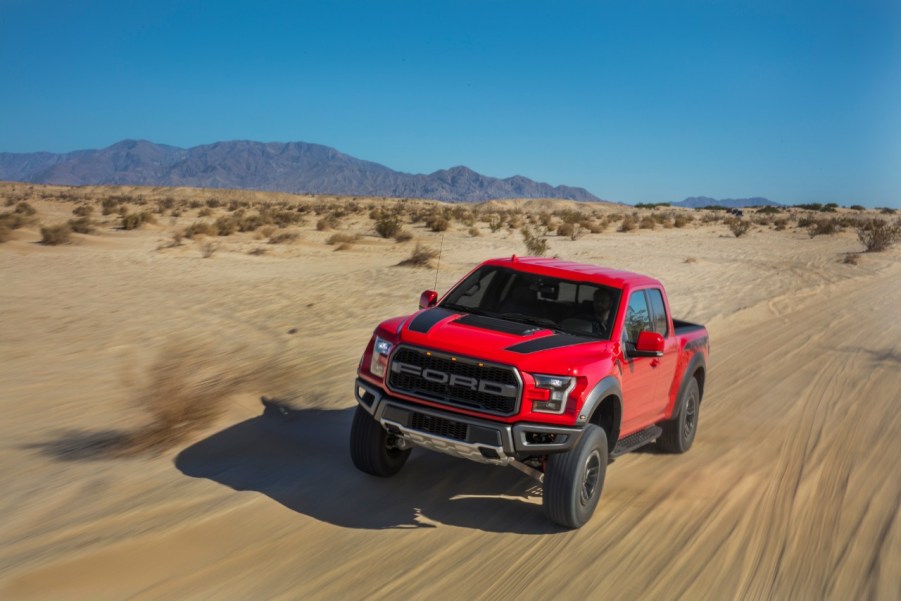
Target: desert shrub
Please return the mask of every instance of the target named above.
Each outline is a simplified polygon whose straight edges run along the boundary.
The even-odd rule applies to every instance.
[[[254,256],[261,256],[267,253],[268,249],[264,247],[256,247],[247,252],[249,255]]]
[[[374,226],[377,234],[383,238],[391,238],[397,235],[400,231],[402,226],[397,216],[383,214],[376,222]]]
[[[654,218],[649,215],[645,215],[647,216],[642,217],[639,223],[639,228],[644,229],[650,229],[652,230],[656,228],[656,222]]]
[[[195,222],[184,229],[183,233],[184,237],[190,239],[198,235],[214,236],[218,235],[218,229],[212,224],[204,222]]]
[[[496,233],[503,225],[503,219],[498,215],[490,215],[488,223],[490,229],[492,233]]]
[[[84,216],[76,219],[71,219],[67,222],[73,232],[81,234],[92,234],[95,230],[92,220],[88,217]]]
[[[119,202],[117,198],[113,197],[108,197],[101,200],[102,215],[106,216],[117,212],[119,207]]]
[[[204,258],[208,258],[212,257],[214,253],[218,250],[219,246],[217,242],[211,241],[205,241],[200,245],[201,255]]]
[[[67,244],[71,242],[71,229],[68,223],[54,226],[47,226],[41,227],[41,233],[42,237],[39,243],[46,245],[54,245]]]
[[[842,230],[840,223],[834,219],[821,219],[819,220],[814,220],[814,222],[808,226],[808,235],[813,238],[819,235],[834,235]]]
[[[861,224],[857,228],[857,234],[859,239],[864,245],[867,252],[880,252],[888,249],[901,238],[901,224],[897,223],[893,224],[881,219],[874,219]]]
[[[198,213],[198,217],[208,217],[213,215],[213,210],[209,208],[202,208]]]
[[[394,236],[395,242],[400,243],[407,242],[413,239],[413,234],[405,230],[401,230]]]
[[[78,217],[88,217],[93,214],[95,208],[91,205],[83,204],[78,206],[73,209],[73,214]]]
[[[536,256],[543,256],[548,251],[548,242],[546,238],[529,227],[524,227],[519,231],[521,231],[526,247],[528,254]]]
[[[892,208],[888,207],[884,207],[879,209],[881,214],[891,215],[895,214],[896,210]]]
[[[222,205],[221,201],[217,198],[214,197],[206,200],[206,205],[208,208],[213,209],[220,207]]]
[[[773,223],[775,230],[780,231],[785,230],[787,225],[787,220],[784,218],[775,218]]]
[[[439,214],[432,215],[427,221],[426,225],[431,231],[436,232],[443,232],[447,230],[449,226],[449,220],[443,216]]]
[[[34,222],[35,218],[24,215],[20,213],[14,213],[7,212],[0,214],[0,226],[10,230],[18,229]]]
[[[622,221],[618,230],[620,232],[629,232],[635,230],[637,227],[637,221],[634,217],[630,215],[622,216]]]
[[[131,230],[138,229],[143,223],[140,213],[134,213],[128,214],[128,213],[122,216],[121,229],[127,230]]]
[[[342,245],[346,244],[350,245],[358,241],[361,237],[357,234],[337,233],[332,235],[326,240],[326,244],[331,245]]]
[[[284,244],[292,242],[298,239],[300,235],[296,232],[288,231],[282,231],[284,232],[273,233],[269,238],[269,244]]]
[[[679,213],[675,215],[673,222],[673,226],[677,228],[683,228],[694,220],[694,216],[689,214]]]
[[[37,212],[33,206],[26,202],[22,201],[17,204],[14,211],[15,213],[27,216],[34,216]]]
[[[730,222],[728,226],[730,230],[736,238],[740,237],[745,234],[750,230],[751,224],[749,221],[745,220],[735,219]]]
[[[472,237],[477,237],[481,234],[479,228],[474,225],[468,230],[468,234]]]
[[[858,211],[859,212],[864,211],[867,209],[863,206],[858,204],[855,204],[848,207],[852,210]]]
[[[280,227],[285,227],[303,222],[303,216],[299,213],[295,211],[281,210],[283,211],[274,211],[270,213],[271,222]],[[332,215],[325,218],[326,227],[321,229],[329,229],[337,227],[340,223],[340,219],[336,216]],[[320,229],[318,223],[317,224],[317,229]]]
[[[267,218],[267,217],[261,214],[255,215],[243,215],[237,222],[237,227],[240,232],[251,232],[271,222]]]
[[[221,236],[229,236],[235,233],[237,229],[237,223],[232,217],[223,215],[216,220],[213,225],[216,230],[216,235]]]
[[[417,243],[411,255],[397,264],[400,266],[413,267],[431,267],[433,258],[434,260],[438,255],[438,251],[432,248]]]

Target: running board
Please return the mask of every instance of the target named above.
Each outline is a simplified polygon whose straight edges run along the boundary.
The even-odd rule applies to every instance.
[[[640,447],[655,441],[662,433],[662,429],[657,426],[652,426],[644,430],[632,434],[618,441],[610,456],[610,460],[635,450]]]

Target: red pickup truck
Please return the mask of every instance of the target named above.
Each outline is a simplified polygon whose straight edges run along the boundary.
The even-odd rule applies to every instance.
[[[360,361],[354,393],[358,402],[350,434],[351,457],[358,470],[377,476],[393,476],[404,466],[413,445],[478,462],[514,467],[543,483],[543,510],[551,520],[566,527],[579,528],[592,516],[601,494],[608,463],[616,457],[653,441],[664,452],[679,453],[689,450],[696,434],[709,354],[708,331],[702,326],[672,319],[664,287],[656,279],[633,273],[554,259],[516,256],[482,262],[439,300],[436,291],[422,292],[419,312],[386,320],[377,327]]]

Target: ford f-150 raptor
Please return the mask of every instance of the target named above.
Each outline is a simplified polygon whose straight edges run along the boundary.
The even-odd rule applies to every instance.
[[[664,452],[683,453],[689,449],[696,435],[709,353],[708,333],[703,326],[672,319],[664,288],[658,280],[634,273],[553,259],[515,256],[481,263],[440,299],[435,291],[422,292],[419,312],[386,320],[377,327],[360,361],[355,388],[357,406],[350,434],[351,457],[358,470],[377,476],[393,476],[404,466],[413,445],[478,462],[515,467],[543,483],[543,510],[552,521],[570,528],[580,527],[592,516],[601,495],[608,461],[653,441]]]

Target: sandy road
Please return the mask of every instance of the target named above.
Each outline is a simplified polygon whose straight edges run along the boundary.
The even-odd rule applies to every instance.
[[[0,598],[502,599],[901,599],[901,417],[900,264],[896,261],[858,277],[834,277],[835,269],[800,257],[796,266],[800,273],[825,272],[796,290],[761,298],[734,312],[711,306],[712,358],[698,438],[690,454],[676,457],[645,451],[620,458],[609,468],[604,496],[592,521],[579,531],[563,531],[546,522],[540,511],[540,489],[514,471],[476,465],[418,450],[398,477],[384,482],[356,473],[348,458],[346,438],[353,409],[344,396],[360,343],[377,316],[406,302],[417,282],[378,291],[384,306],[348,307],[322,292],[340,284],[342,276],[313,272],[307,280],[316,303],[338,306],[334,323],[309,322],[311,341],[337,323],[347,335],[307,349],[309,375],[323,395],[284,411],[266,410],[251,396],[237,398],[226,420],[186,448],[152,460],[67,462],[22,455],[17,466],[3,473],[16,483],[0,509],[14,518],[2,530]],[[231,327],[234,338],[263,341],[275,335],[254,322],[290,324],[291,282],[265,291],[272,312],[260,317],[254,296],[228,302],[225,283],[219,296],[200,272],[186,271],[182,277],[198,284],[209,298],[202,320]],[[182,323],[198,322],[183,298],[174,296],[166,312]],[[273,349],[304,350],[304,344],[272,342]],[[23,439],[46,427],[43,422],[19,430]],[[71,422],[81,404],[63,412]],[[113,333],[102,348],[118,343]]]

